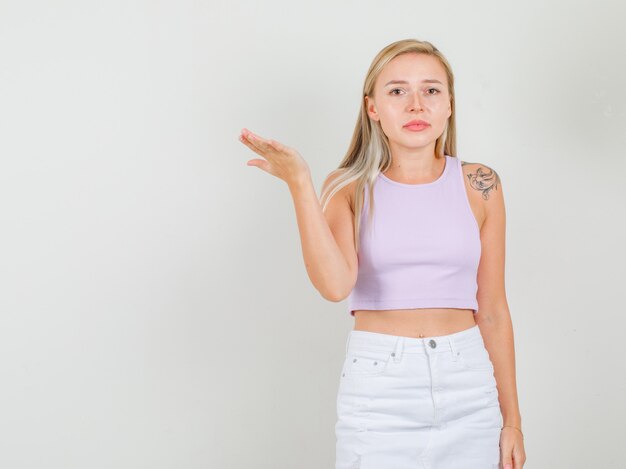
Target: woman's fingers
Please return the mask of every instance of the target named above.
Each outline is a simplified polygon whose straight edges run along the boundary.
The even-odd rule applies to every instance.
[[[268,149],[268,143],[263,143],[263,139],[254,135],[250,132],[244,129],[246,131],[241,134],[239,139],[247,146],[256,153],[267,159]],[[270,163],[269,161],[260,159],[254,159],[247,162],[247,166],[255,166],[271,174],[272,174]]]
[[[276,150],[276,146],[273,140],[264,139],[254,134],[246,129],[243,130],[241,135],[240,140],[248,146],[253,150],[265,157],[266,157],[267,153]]]
[[[250,132],[249,137],[249,138],[253,145],[254,145],[260,150],[264,152],[273,151],[274,149],[271,144],[272,140],[262,139],[264,138],[258,136],[251,133]]]
[[[260,155],[266,157],[265,153],[266,153],[255,140],[245,136],[246,135],[241,135],[240,137],[240,141],[246,145],[249,148]]]
[[[250,147],[255,147],[250,138],[243,134],[241,134],[239,138],[240,141]]]
[[[284,145],[283,145],[278,142],[274,140],[269,140],[268,143],[268,145],[270,145],[272,149],[279,151],[283,151],[285,149]]]

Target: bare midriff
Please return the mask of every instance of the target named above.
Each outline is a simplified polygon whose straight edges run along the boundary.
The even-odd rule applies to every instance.
[[[474,326],[476,323],[472,309],[446,308],[419,308],[415,309],[393,310],[354,310],[355,321],[354,330],[359,330],[406,337],[431,337],[440,336],[462,331]]]

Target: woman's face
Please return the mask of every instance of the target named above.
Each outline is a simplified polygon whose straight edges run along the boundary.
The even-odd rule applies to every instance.
[[[407,53],[396,57],[386,65],[376,80],[373,97],[365,96],[367,111],[371,119],[379,121],[384,132],[388,138],[392,149],[399,147],[407,149],[414,149],[431,145],[444,131],[447,121],[452,113],[445,70],[437,58],[429,55],[414,53]],[[422,130],[412,129],[403,126],[412,120],[422,120],[430,124]]]

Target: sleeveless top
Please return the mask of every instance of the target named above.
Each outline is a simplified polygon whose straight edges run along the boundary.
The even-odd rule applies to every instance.
[[[359,235],[358,273],[357,281],[348,298],[349,313],[354,317],[354,310],[372,310],[430,308],[467,308],[477,312],[477,271],[481,253],[480,229],[471,208],[465,186],[461,160],[446,154],[445,169],[438,179],[430,183],[412,185],[393,181],[380,172],[374,184],[374,211],[370,234],[368,223],[368,189],[366,185]]]

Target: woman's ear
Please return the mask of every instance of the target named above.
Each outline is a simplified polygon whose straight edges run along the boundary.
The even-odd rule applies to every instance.
[[[374,100],[369,97],[370,96],[365,96],[365,100],[366,108],[368,115],[372,120],[378,121],[379,117],[377,113]]]

